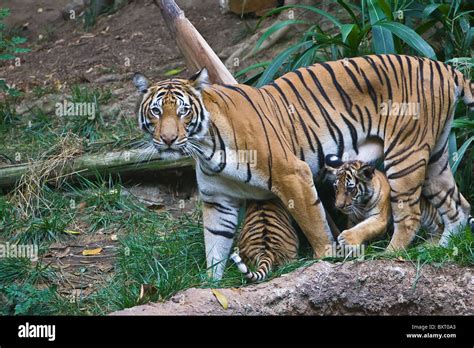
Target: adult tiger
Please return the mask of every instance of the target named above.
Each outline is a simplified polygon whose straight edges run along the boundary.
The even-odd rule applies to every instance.
[[[323,167],[325,154],[334,153],[346,160],[358,159],[369,162],[382,155],[391,188],[391,202],[394,221],[394,233],[388,248],[397,250],[408,246],[420,225],[420,198],[421,192],[437,208],[445,223],[444,238],[466,223],[471,207],[459,192],[448,164],[447,142],[456,102],[461,96],[471,109],[474,105],[470,83],[461,73],[442,63],[422,58],[397,55],[374,55],[317,64],[288,73],[268,85],[258,88],[242,85],[210,85],[205,68],[190,79],[167,79],[151,86],[142,74],[134,75],[134,83],[142,95],[138,109],[139,125],[153,136],[153,146],[164,155],[190,153],[195,157],[198,186],[203,205],[204,233],[208,267],[212,267],[214,278],[220,278],[231,247],[237,223],[238,208],[245,199],[266,200],[277,196],[289,207],[292,215],[304,233],[318,257],[324,256],[333,240],[312,177]],[[250,162],[236,159],[235,153],[256,152],[257,160],[253,167]],[[420,110],[411,115],[404,112],[393,115],[394,107],[418,105]]]

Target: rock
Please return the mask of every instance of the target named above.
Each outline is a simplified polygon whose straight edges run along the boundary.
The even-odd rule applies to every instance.
[[[22,115],[34,110],[37,108],[41,109],[44,113],[51,114],[55,112],[57,103],[62,103],[65,99],[69,97],[68,95],[59,95],[49,94],[45,95],[38,99],[34,99],[28,98],[23,100],[16,108],[16,114]]]
[[[218,289],[229,301],[228,310],[223,309],[209,289],[192,288],[177,294],[171,300],[161,303],[152,303],[134,307],[113,313],[109,315],[470,315],[474,315],[472,272],[473,268],[450,265],[440,268],[427,265],[417,271],[413,264],[384,260],[362,262],[354,261],[338,264],[320,261],[307,268],[297,270],[284,277],[280,277],[264,283],[251,285],[237,289]]]

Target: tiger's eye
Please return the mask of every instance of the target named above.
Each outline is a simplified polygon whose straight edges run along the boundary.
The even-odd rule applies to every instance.
[[[151,110],[153,114],[158,116],[160,113],[160,109],[157,107],[153,107]]]
[[[191,108],[182,108],[180,111],[180,115],[183,116],[185,116],[189,113],[190,109]]]

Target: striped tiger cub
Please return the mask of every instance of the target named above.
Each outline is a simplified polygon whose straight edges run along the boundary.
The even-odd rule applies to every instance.
[[[327,176],[334,178],[335,200],[335,207],[348,216],[348,227],[338,237],[339,243],[343,245],[358,245],[376,238],[385,233],[391,223],[390,186],[387,178],[384,173],[375,169],[372,165],[358,160],[344,162],[336,155],[327,155],[325,159]],[[443,233],[444,225],[440,215],[433,205],[429,203],[422,195],[420,199],[421,215],[421,226],[427,230],[430,236],[430,241],[436,241]]]
[[[444,63],[424,58],[399,55],[372,55],[314,64],[288,73],[269,84],[258,88],[241,84],[229,85],[213,85],[205,68],[189,79],[170,78],[151,84],[142,74],[135,74],[133,80],[140,94],[137,111],[139,125],[151,138],[149,151],[159,151],[163,157],[193,156],[196,161],[196,176],[203,213],[203,227],[207,266],[214,279],[221,279],[236,233],[239,208],[248,200],[267,200],[278,198],[287,206],[292,205],[291,214],[312,247],[315,257],[327,257],[333,241],[326,214],[313,180],[324,166],[325,155],[334,153],[349,160],[362,160],[368,162],[381,158],[390,184],[390,202],[394,223],[394,232],[388,249],[399,250],[408,247],[419,228],[421,219],[420,198],[422,194],[438,211],[444,221],[444,230],[440,243],[447,244],[451,234],[459,231],[468,221],[470,205],[459,191],[448,163],[448,138],[453,120],[456,103],[462,99],[473,111],[472,83],[458,71]]]
[[[281,265],[290,261],[296,259],[298,250],[298,239],[297,234],[292,225],[291,216],[287,211],[279,199],[264,201],[248,201],[246,213],[242,228],[239,237],[236,250],[230,257],[235,263],[244,276],[251,281],[260,281],[265,279],[274,266]],[[256,271],[250,271],[247,265],[251,264],[256,266]]]

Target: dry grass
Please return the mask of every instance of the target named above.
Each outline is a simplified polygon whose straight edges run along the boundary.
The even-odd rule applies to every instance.
[[[64,137],[60,138],[59,142],[50,149],[42,154],[38,160],[29,160],[28,171],[20,179],[11,197],[21,215],[28,216],[35,216],[37,212],[37,207],[47,204],[47,201],[42,199],[42,194],[44,185],[49,184],[58,188],[61,187],[65,180],[74,173],[71,164],[73,159],[84,152],[81,139],[72,133],[68,132]]]

